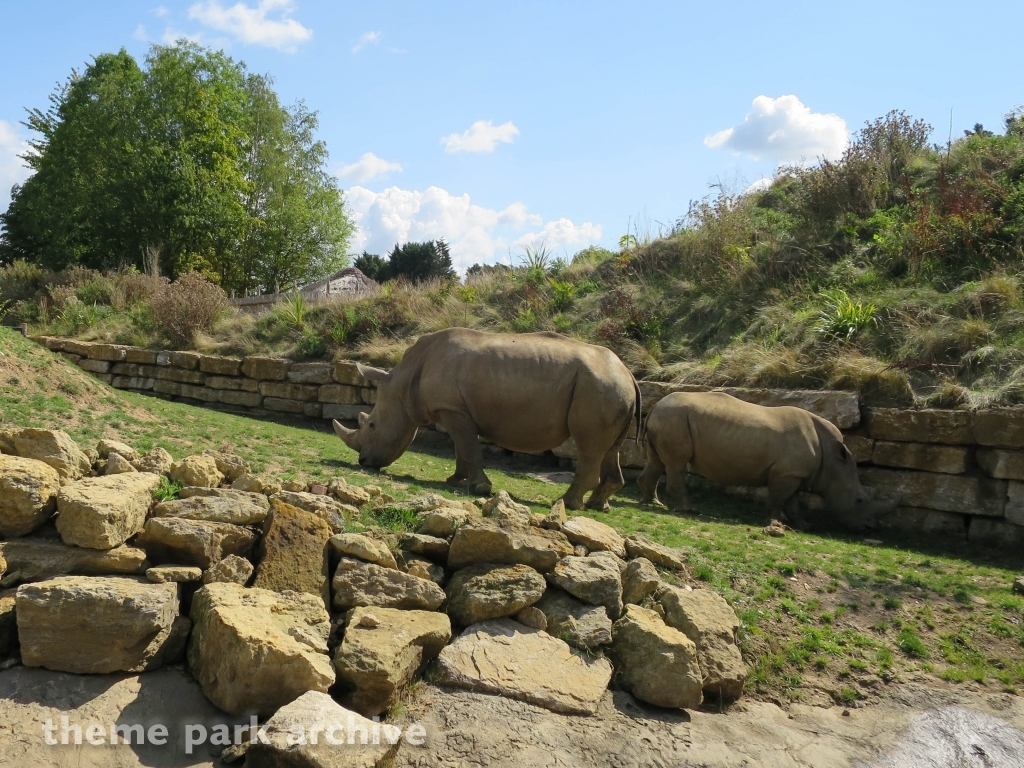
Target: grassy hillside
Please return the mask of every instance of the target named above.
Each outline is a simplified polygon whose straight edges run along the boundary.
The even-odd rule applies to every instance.
[[[842,159],[808,168],[781,169],[769,188],[701,200],[660,238],[639,230],[623,237],[619,253],[591,248],[561,260],[543,249],[525,252],[518,266],[472,270],[463,283],[444,281],[415,285],[394,281],[376,298],[316,305],[286,304],[260,316],[229,314],[195,340],[198,348],[223,353],[273,352],[301,358],[348,357],[393,364],[417,334],[457,325],[504,331],[555,330],[615,349],[638,375],[665,380],[715,384],[857,389],[870,401],[965,406],[1024,403],[1024,303],[1020,271],[1024,261],[1024,119],[1012,114],[1002,136],[981,129],[939,148],[928,144],[930,128],[897,112],[864,127]],[[147,294],[159,289],[138,275],[103,277],[83,271],[49,276],[25,264],[9,266],[0,276],[0,299],[9,299],[11,312],[37,322],[41,331],[155,346],[168,345],[147,307]]]
[[[1016,554],[951,542],[790,532],[782,539],[763,536],[764,510],[698,485],[693,494],[702,514],[683,518],[640,504],[634,484],[612,499],[612,511],[596,515],[622,532],[637,532],[684,551],[688,562],[687,584],[714,587],[734,605],[743,623],[741,648],[752,671],[747,693],[755,697],[823,704],[870,701],[883,681],[917,680],[938,686],[962,684],[986,690],[1024,691],[1024,598],[1009,589],[1020,561]],[[105,435],[144,450],[160,444],[177,458],[209,448],[235,451],[253,463],[254,469],[281,478],[326,479],[341,474],[354,485],[378,484],[399,500],[424,491],[455,495],[443,481],[454,469],[453,454],[446,440],[420,441],[383,475],[362,471],[353,453],[328,431],[260,421],[112,390],[42,348],[0,328],[0,427],[16,425],[63,428],[84,446]],[[504,489],[539,512],[545,511],[565,489],[526,474],[549,468],[493,456],[489,473],[496,489]],[[402,528],[409,518],[384,508],[365,513],[361,523]]]

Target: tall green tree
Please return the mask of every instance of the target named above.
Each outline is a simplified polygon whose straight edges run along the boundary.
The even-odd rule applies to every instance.
[[[173,46],[153,46],[141,68],[125,51],[97,56],[83,73],[75,72],[51,97],[48,110],[31,110],[26,125],[38,133],[27,159],[35,174],[15,190],[10,208],[0,216],[0,263],[22,257],[57,269],[74,263],[105,270],[131,265],[172,276],[199,269],[230,290],[273,289],[322,277],[345,264],[345,245],[354,228],[335,179],[326,172],[327,149],[315,138],[318,117],[301,103],[289,110],[280,105],[269,78],[255,75],[226,55],[183,41]]]

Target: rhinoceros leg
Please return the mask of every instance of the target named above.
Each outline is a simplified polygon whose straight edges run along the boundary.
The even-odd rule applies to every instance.
[[[491,483],[483,470],[483,458],[482,449],[478,439],[478,428],[468,414],[446,411],[440,414],[441,424],[455,443],[456,465],[454,474],[445,480],[448,484],[469,489],[474,493],[487,494],[491,492]]]
[[[789,476],[770,476],[768,484],[769,500],[769,509],[773,515],[784,512],[787,520],[792,527],[798,530],[804,530],[808,529],[808,524],[801,511],[798,494],[802,482],[800,478]]]
[[[608,502],[609,498],[624,487],[625,482],[619,461],[619,451],[623,441],[619,440],[608,451],[602,459],[600,471],[600,483],[595,491],[591,495],[586,504],[587,509],[607,511],[611,508]]]
[[[563,499],[567,509],[578,510],[584,508],[584,496],[599,485],[601,478],[601,466],[603,459],[603,454],[596,454],[592,449],[586,450],[581,446],[576,468],[574,479],[564,495]]]
[[[643,502],[659,505],[661,504],[657,494],[657,488],[661,478],[665,473],[666,467],[654,446],[652,441],[648,440],[646,451],[646,466],[636,481],[641,491]]]
[[[666,467],[665,497],[668,505],[672,511],[679,513],[690,513],[699,511],[689,500],[686,484],[686,471],[685,466],[681,469],[674,467]]]

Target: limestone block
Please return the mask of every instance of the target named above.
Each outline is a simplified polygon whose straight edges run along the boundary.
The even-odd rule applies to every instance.
[[[869,436],[881,440],[956,445],[971,445],[975,443],[974,427],[975,413],[963,410],[942,410],[938,409],[908,410],[892,408],[872,408],[867,410],[866,426]]]
[[[249,378],[260,380],[274,380],[281,381],[285,380],[287,373],[291,366],[291,362],[285,359],[255,356],[244,357],[242,363],[242,373]]]
[[[326,692],[337,678],[326,651],[331,619],[320,598],[312,594],[289,592],[281,593],[229,583],[210,583],[198,590],[192,600],[191,615],[194,627],[188,649],[189,669],[208,698],[218,707],[235,716],[254,715],[265,717],[309,691]]]
[[[871,458],[875,465],[910,469],[949,474],[962,474],[970,468],[972,449],[960,446],[940,445],[933,444],[876,440]]]
[[[565,643],[540,630],[534,629],[504,617],[470,626],[454,642],[443,649],[438,658],[438,684],[496,694],[568,714],[594,714],[611,678],[612,668],[608,660],[576,652]]]
[[[161,477],[151,473],[133,472],[79,480],[63,487],[57,497],[58,514],[56,526],[64,542],[71,545],[94,549],[110,549],[123,543],[142,529],[152,500],[152,493],[161,483]]]
[[[860,471],[861,482],[865,485],[874,487],[886,497],[898,497],[903,505],[952,512],[1000,517],[1004,515],[1007,493],[1006,481],[987,478],[916,471],[871,468]]]
[[[182,630],[188,630],[178,619],[178,586],[173,583],[156,584],[130,577],[98,577],[62,576],[47,581],[22,585],[17,592],[16,612],[22,659],[24,665],[80,674],[100,674],[121,671],[138,672],[156,668],[166,661],[174,662],[183,644]]]

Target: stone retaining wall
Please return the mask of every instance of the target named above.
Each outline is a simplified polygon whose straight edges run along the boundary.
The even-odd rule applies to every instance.
[[[741,399],[769,406],[788,405],[802,407],[829,420],[844,432],[846,443],[858,460],[862,482],[887,496],[900,496],[903,505],[883,521],[883,526],[999,544],[1024,546],[1024,408],[1004,408],[973,412],[964,410],[864,408],[855,392],[717,388]],[[354,361],[296,363],[285,359],[257,356],[231,359],[188,352],[158,351],[45,337],[34,339],[114,387],[251,415],[292,414],[318,419],[354,420],[360,412],[369,412],[376,399],[375,385],[360,376]],[[640,382],[645,415],[663,396],[676,391],[709,391],[707,387]],[[621,453],[623,466],[637,469],[644,464],[643,450],[628,440]],[[552,452],[561,459],[577,458],[572,439]],[[736,489],[738,493],[763,497],[764,491]],[[810,506],[820,505],[820,499],[808,498]]]
[[[376,399],[375,385],[361,377],[353,361],[296,363],[286,359],[258,356],[234,358],[205,355],[193,352],[156,351],[110,344],[84,342],[48,337],[33,338],[102,381],[115,387],[257,416],[265,416],[275,413],[300,415],[313,418],[352,420],[361,412],[369,412]]]

